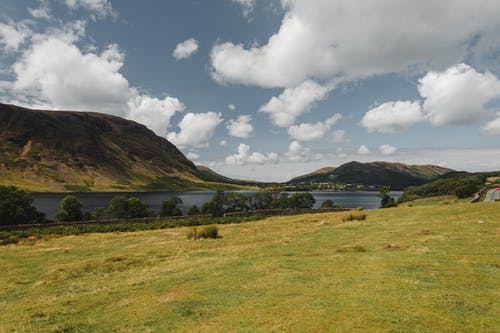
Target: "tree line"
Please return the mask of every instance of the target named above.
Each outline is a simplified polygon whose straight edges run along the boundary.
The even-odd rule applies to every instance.
[[[149,217],[171,217],[184,215],[179,207],[184,203],[179,197],[174,196],[162,202],[159,212],[152,211],[148,205],[136,197],[127,197],[123,195],[118,195],[113,198],[106,207],[99,207],[87,212],[83,211],[83,205],[75,195],[68,195],[62,199],[60,207],[54,218],[57,222],[69,222],[95,220],[144,218]],[[261,191],[250,194],[235,192],[225,192],[220,190],[215,192],[211,199],[199,207],[194,205],[189,208],[188,215],[206,214],[215,217],[222,217],[226,213],[276,209],[312,209],[316,201],[312,194],[307,192],[297,192],[292,194],[275,191]],[[33,205],[33,199],[29,193],[13,186],[0,186],[0,225],[35,224],[49,221],[45,215],[37,210]],[[394,199],[388,195],[389,188],[383,188],[379,195],[381,199],[381,207],[390,207],[395,205]],[[340,208],[331,200],[325,200],[319,208]]]

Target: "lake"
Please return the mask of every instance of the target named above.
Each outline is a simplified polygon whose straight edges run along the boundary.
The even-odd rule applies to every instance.
[[[152,210],[159,211],[162,202],[174,196],[178,196],[184,204],[180,207],[184,215],[193,204],[201,207],[207,201],[209,201],[214,193],[214,191],[190,191],[188,192],[96,192],[72,193],[82,202],[84,211],[90,211],[97,207],[102,207],[107,206],[111,199],[117,195],[123,195],[129,197],[135,196],[140,198],[140,200],[148,204]],[[328,199],[333,200],[335,204],[350,208],[362,207],[366,209],[379,208],[380,200],[377,196],[378,192],[370,192],[358,191],[356,192],[310,192],[316,200],[315,208],[319,207],[323,201]],[[39,210],[45,213],[48,218],[52,219],[60,207],[61,200],[70,193],[38,193],[33,194],[34,202],[34,206]],[[395,191],[389,194],[397,199],[402,193]],[[237,191],[241,193],[255,193],[255,191]]]

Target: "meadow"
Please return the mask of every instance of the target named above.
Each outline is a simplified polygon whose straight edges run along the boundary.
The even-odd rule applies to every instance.
[[[368,332],[500,332],[500,203],[468,203],[444,199],[439,201],[423,201],[394,208],[365,211],[274,217],[246,223],[218,225],[220,239],[188,240],[186,236],[192,227],[74,235],[60,235],[0,247],[0,332]],[[345,218],[352,214],[366,214],[364,219]]]

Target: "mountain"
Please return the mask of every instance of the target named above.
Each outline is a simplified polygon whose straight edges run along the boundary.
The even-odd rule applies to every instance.
[[[380,162],[361,163],[353,161],[342,165],[336,168],[328,169],[324,168],[307,175],[297,177],[289,181],[288,184],[313,183],[321,183],[325,182],[343,184],[363,185],[374,186],[389,186],[394,190],[400,190],[407,186],[419,185],[432,180],[440,176],[455,170],[453,170],[433,165],[408,165],[400,163]]]
[[[218,175],[210,170],[197,167],[188,159],[169,141],[156,135],[145,126],[135,122],[110,115],[91,112],[53,111],[33,110],[12,105],[0,104],[0,184],[13,185],[35,191],[80,191],[91,190],[95,191],[132,190],[185,190],[227,188],[240,188],[235,182],[228,178]]]
[[[323,167],[311,173],[293,178],[290,182],[297,183],[304,182],[308,182],[316,177],[321,177],[321,175],[328,174],[332,173],[337,168],[333,167]]]

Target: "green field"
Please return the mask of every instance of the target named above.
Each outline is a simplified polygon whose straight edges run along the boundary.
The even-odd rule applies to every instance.
[[[222,239],[192,241],[185,239],[189,227],[122,233],[97,233],[49,238],[31,243],[0,246],[0,332],[299,332],[500,332],[500,203],[469,203],[446,201],[441,203],[425,204],[354,213],[367,213],[366,221],[341,222],[348,212],[279,217],[239,224],[218,226]]]

